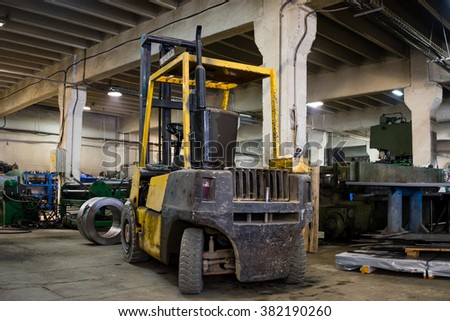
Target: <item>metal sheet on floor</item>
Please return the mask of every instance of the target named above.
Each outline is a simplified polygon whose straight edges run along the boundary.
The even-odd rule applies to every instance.
[[[337,269],[346,271],[359,269],[364,266],[399,272],[420,273],[427,277],[437,276],[450,277],[450,255],[443,253],[427,253],[418,258],[410,258],[402,254],[385,251],[353,251],[340,253],[336,255],[336,267]]]

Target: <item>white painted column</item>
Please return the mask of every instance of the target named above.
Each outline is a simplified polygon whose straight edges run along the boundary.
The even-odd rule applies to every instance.
[[[307,73],[306,67],[307,57],[316,35],[316,14],[309,14],[312,10],[294,1],[286,1],[280,5],[279,1],[264,0],[264,12],[260,19],[254,21],[255,33],[255,42],[263,56],[263,63],[265,67],[274,68],[277,72],[279,86],[280,130],[281,156],[293,156],[297,147],[303,150],[306,143],[306,117],[307,113],[306,100],[307,89],[306,85]],[[267,79],[263,84],[263,136],[264,144],[263,163],[267,165],[270,158],[271,134],[270,86]]]
[[[328,136],[327,132],[323,131],[313,130],[308,130],[308,143],[307,145],[310,151],[309,155],[310,159],[309,160],[312,166],[323,166],[325,163],[325,149],[327,145],[328,141]]]
[[[411,73],[411,85],[404,89],[404,102],[411,111],[413,151],[413,162],[414,166],[430,165],[437,166],[435,147],[436,145],[436,130],[433,124],[436,118],[436,111],[442,101],[443,92],[442,88],[439,84],[429,81],[428,74],[428,64],[425,57],[416,50],[412,50],[410,55]]]
[[[65,150],[65,171],[61,177],[62,181],[74,179],[80,180],[80,158],[81,150],[82,128],[82,124],[83,108],[86,104],[87,94],[86,88],[77,86],[77,87],[60,86],[58,99],[60,112],[60,143],[57,148]]]

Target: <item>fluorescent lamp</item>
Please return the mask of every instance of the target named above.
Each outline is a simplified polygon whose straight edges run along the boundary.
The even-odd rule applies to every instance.
[[[397,90],[393,90],[392,93],[395,95],[400,97],[403,96],[403,92],[401,90],[395,89]]]
[[[0,27],[2,27],[6,24],[5,20],[1,19],[0,20]]]
[[[118,91],[115,89],[111,88],[109,92],[108,91],[108,95],[114,97],[118,97],[122,96],[122,93]]]
[[[87,111],[91,110],[91,107],[87,106],[85,106],[84,105],[83,110]]]
[[[305,104],[309,107],[315,108],[319,107],[323,105],[323,102],[319,101],[315,102],[312,102]]]

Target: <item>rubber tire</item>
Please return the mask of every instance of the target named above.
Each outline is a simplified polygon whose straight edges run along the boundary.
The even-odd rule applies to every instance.
[[[179,291],[183,294],[197,294],[201,293],[203,289],[202,266],[202,258],[204,246],[204,237],[202,229],[194,228],[188,228],[184,230],[181,242],[180,251],[178,277],[178,281]]]
[[[138,240],[138,236],[136,232],[136,215],[132,205],[129,201],[127,201],[122,212],[121,223],[121,240],[123,255],[126,262],[131,263],[142,262],[147,260],[151,257],[147,253],[140,249]]]
[[[290,270],[288,275],[286,279],[285,278],[285,283],[290,284],[298,284],[303,283],[306,271],[306,250],[303,237],[304,236],[300,235],[290,264]]]
[[[341,214],[334,212],[330,212],[332,213],[327,214],[325,218],[325,226],[324,224],[325,236],[326,238],[332,240],[340,238],[345,237],[346,233],[346,226],[345,222]]]

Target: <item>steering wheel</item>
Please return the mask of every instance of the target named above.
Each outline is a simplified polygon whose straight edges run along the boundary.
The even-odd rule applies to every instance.
[[[183,125],[180,123],[170,123],[166,125],[166,129],[169,133],[173,135],[178,136],[183,132]]]

